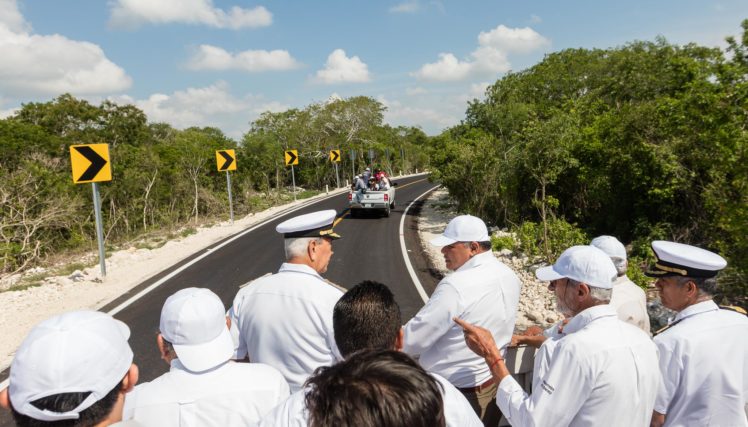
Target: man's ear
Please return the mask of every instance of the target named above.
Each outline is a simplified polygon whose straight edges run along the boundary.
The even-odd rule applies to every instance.
[[[168,363],[170,363],[170,357],[172,356],[165,343],[162,334],[158,333],[156,341],[157,341],[157,346],[160,354],[160,358]]]
[[[308,256],[311,261],[315,261],[316,257],[316,249],[317,241],[313,239],[309,243],[307,247]]]
[[[137,383],[139,376],[139,370],[136,364],[131,364],[130,368],[123,378],[122,383],[121,389],[124,393],[128,393],[133,390],[133,389]]]
[[[588,295],[589,295],[591,291],[589,286],[585,283],[580,283],[577,287],[577,295],[582,299]]]
[[[686,282],[686,289],[689,296],[696,297],[698,296],[698,288],[695,283],[691,280],[690,280]]]
[[[7,409],[10,409],[10,403],[8,391],[7,387],[0,391],[0,407]]]
[[[401,327],[398,332],[395,341],[395,350],[399,351],[403,351],[402,350],[404,346],[404,329]]]

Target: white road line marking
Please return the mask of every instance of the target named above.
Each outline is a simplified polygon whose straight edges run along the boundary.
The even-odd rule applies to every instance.
[[[342,191],[317,200],[310,204],[302,204],[295,208],[291,208],[280,215],[274,216],[236,235],[228,240],[197,257],[191,261],[141,291],[107,313],[113,316],[141,298],[162,284],[212,253],[212,252],[225,246],[252,231],[272,221],[301,209],[343,194],[346,191]],[[428,298],[418,280],[406,255],[404,255],[409,272],[416,283],[420,293],[425,302]],[[9,383],[9,378],[6,379],[0,383],[0,390],[5,389]],[[402,238],[403,222],[401,221],[400,227],[401,243],[401,247],[404,248],[404,242]],[[410,206],[404,210],[403,219]],[[421,175],[420,174],[404,176],[398,178]],[[9,365],[2,368],[2,371],[8,369]],[[416,200],[424,195],[422,193]]]
[[[407,269],[416,288],[424,303],[429,299],[429,298],[415,272],[407,254],[408,250],[406,248],[404,238],[404,222],[408,211],[415,202],[419,200],[419,199],[433,190],[439,187],[439,185],[433,187],[417,197],[404,209],[399,226],[399,234],[401,250]]]

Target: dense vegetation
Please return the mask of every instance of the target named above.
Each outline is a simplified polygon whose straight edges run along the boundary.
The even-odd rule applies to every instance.
[[[464,210],[488,219],[495,225],[514,228],[522,238],[524,249],[552,260],[567,243],[586,242],[591,235],[611,234],[633,244],[634,261],[647,262],[650,240],[660,238],[688,242],[716,250],[728,258],[730,269],[722,274],[722,296],[745,306],[748,287],[748,106],[748,19],[741,40],[729,39],[726,51],[694,45],[675,46],[660,38],[654,42],[634,42],[621,47],[602,50],[570,49],[548,55],[542,62],[526,70],[506,75],[488,88],[485,101],[470,102],[464,122],[434,139],[433,170]]]
[[[238,143],[214,128],[193,128],[177,130],[164,123],[149,123],[144,113],[132,105],[119,105],[106,101],[97,106],[68,95],[63,95],[50,102],[25,104],[16,114],[0,122],[0,274],[6,274],[37,264],[48,255],[67,250],[92,249],[96,243],[90,185],[73,185],[71,176],[69,146],[74,144],[109,143],[113,170],[113,181],[101,184],[104,231],[108,245],[128,240],[153,229],[174,228],[209,217],[227,217],[228,207],[225,175],[216,171],[215,150],[233,148],[237,150],[238,171],[231,173],[235,211],[242,214],[266,208],[272,204],[290,199],[291,173],[282,160],[284,149],[298,149],[301,163],[296,167],[296,185],[307,190],[324,190],[325,186],[336,187],[335,171],[328,159],[328,150],[341,148],[343,160],[339,165],[341,185],[351,178],[352,168],[350,150],[355,149],[356,169],[362,170],[372,152],[374,165],[395,172],[424,168],[426,158],[421,147],[427,140],[425,134],[416,128],[393,128],[383,124],[383,106],[372,98],[359,97],[312,105],[300,110],[263,114]]]

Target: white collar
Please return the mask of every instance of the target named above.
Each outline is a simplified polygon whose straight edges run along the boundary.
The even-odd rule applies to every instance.
[[[677,313],[677,314],[673,320],[673,322],[679,321],[687,317],[688,317],[706,312],[711,311],[719,310],[719,306],[711,300],[700,302],[689,306]]]
[[[285,272],[291,272],[309,274],[324,280],[319,274],[316,270],[305,264],[300,264],[284,262],[281,266],[278,272],[280,273]]]
[[[617,317],[617,313],[615,309],[608,304],[601,304],[586,309],[574,316],[563,329],[564,334],[570,334],[579,331],[590,323],[598,319],[606,317]]]
[[[473,268],[482,264],[489,260],[489,256],[493,259],[493,254],[491,250],[490,250],[477,254],[472,257],[461,266],[454,271],[461,271]]]
[[[216,370],[221,367],[227,363],[231,362],[230,360],[208,369],[203,371],[198,372],[192,371],[185,367],[178,358],[174,358],[170,363],[170,372],[177,372],[181,371],[193,375],[198,375],[207,373]]]

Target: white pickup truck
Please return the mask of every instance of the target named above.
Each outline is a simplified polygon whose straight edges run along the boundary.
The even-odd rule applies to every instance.
[[[351,189],[348,195],[349,205],[351,217],[357,217],[361,211],[370,210],[377,210],[383,213],[387,218],[390,214],[390,210],[394,208],[395,204],[395,187],[398,183],[393,183],[389,189],[380,191],[368,190],[360,193]]]

